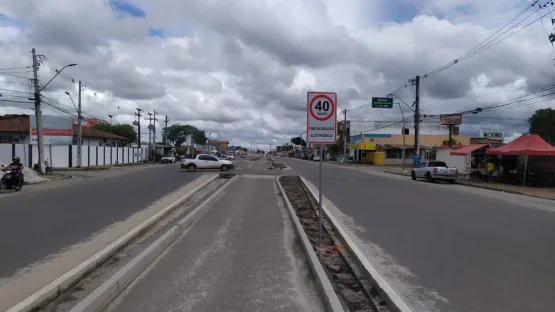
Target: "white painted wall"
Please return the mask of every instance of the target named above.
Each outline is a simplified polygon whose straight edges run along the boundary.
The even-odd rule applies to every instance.
[[[147,148],[110,147],[102,146],[83,146],[82,151],[82,166],[108,165],[115,164],[117,159],[119,164],[128,163],[142,162],[147,156]],[[66,168],[70,166],[69,160],[70,146],[63,145],[59,146],[51,146],[47,145],[44,147],[45,157],[50,163],[53,168]],[[32,165],[38,162],[38,146],[32,146],[32,164],[29,163],[29,144],[15,144],[15,154],[21,158],[23,164],[27,167],[32,167]],[[11,162],[12,156],[12,144],[0,144],[0,162]],[[76,167],[77,163],[77,146],[71,146],[72,158],[72,167]],[[138,156],[134,156],[134,153],[138,153]],[[97,150],[98,152],[98,162],[97,159]]]
[[[458,169],[459,173],[464,174],[466,174],[466,171],[465,156],[462,156],[450,155],[451,151],[453,151],[457,149],[442,148],[436,150],[436,160],[440,161],[444,161],[450,167],[454,167]]]

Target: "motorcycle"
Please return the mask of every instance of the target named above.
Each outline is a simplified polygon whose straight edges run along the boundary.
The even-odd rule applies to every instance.
[[[1,179],[0,180],[0,194],[4,193],[7,190],[21,191],[22,188],[24,183],[23,175],[21,178],[17,184],[18,185],[14,185],[14,182],[13,177],[15,173],[11,173],[13,172],[9,171],[5,171],[5,173]]]
[[[44,174],[48,175],[52,175],[53,174],[53,170],[50,166],[48,162],[49,161],[45,161],[45,170]],[[41,174],[41,169],[38,163],[33,166],[33,170],[39,174]]]

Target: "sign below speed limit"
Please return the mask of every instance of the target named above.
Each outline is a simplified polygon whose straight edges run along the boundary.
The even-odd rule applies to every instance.
[[[307,92],[307,142],[315,144],[334,144],[336,141],[336,130],[337,94],[330,92]]]

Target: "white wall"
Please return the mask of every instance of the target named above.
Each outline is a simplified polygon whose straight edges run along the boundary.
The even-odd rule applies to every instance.
[[[436,160],[440,161],[444,161],[450,167],[454,167],[458,169],[459,173],[464,174],[466,174],[466,169],[465,156],[462,156],[450,155],[451,151],[457,150],[455,149],[443,148],[441,149],[437,149],[436,152]]]
[[[110,147],[100,146],[82,146],[82,166],[108,165],[117,163],[121,164],[126,163],[142,162],[147,156],[147,148]],[[71,150],[69,145],[53,146],[45,145],[44,149],[45,157],[50,163],[53,168],[65,168],[70,167],[70,149],[71,151],[71,167],[77,167],[77,145],[71,146]],[[27,167],[31,167],[38,162],[38,146],[32,146],[32,164],[29,164],[29,144],[15,144],[15,155],[19,156],[23,164]],[[12,156],[12,144],[0,144],[0,162],[11,162]]]

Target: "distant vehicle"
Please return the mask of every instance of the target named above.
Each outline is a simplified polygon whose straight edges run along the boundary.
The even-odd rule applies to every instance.
[[[227,154],[225,158],[228,160],[235,160],[235,155],[233,154]]]
[[[176,160],[174,155],[170,154],[165,154],[160,160],[161,163],[164,164],[174,164]]]
[[[423,161],[417,168],[413,168],[411,175],[412,180],[416,180],[417,178],[421,178],[425,179],[429,182],[434,182],[438,180],[448,181],[450,183],[454,183],[458,176],[458,172],[457,168],[452,167],[448,167],[446,163],[442,161]]]
[[[313,161],[320,161],[321,157],[318,155],[314,155],[312,158]]]
[[[189,171],[194,171],[198,169],[219,169],[225,171],[235,168],[233,162],[226,160],[222,160],[212,155],[204,154],[199,154],[192,158],[183,159],[181,165],[181,169],[186,169]]]

